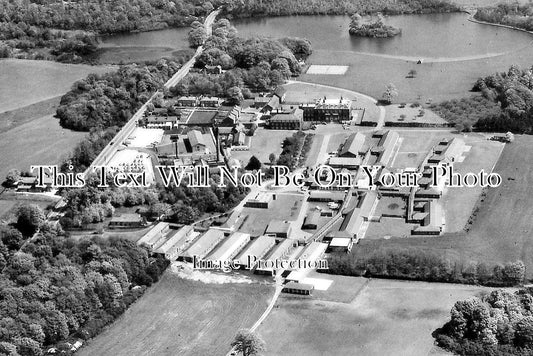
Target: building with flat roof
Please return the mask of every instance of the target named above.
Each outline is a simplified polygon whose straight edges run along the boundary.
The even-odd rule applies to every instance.
[[[179,257],[188,262],[192,262],[195,255],[199,259],[203,259],[225,238],[224,231],[212,228],[208,230],[195,241],[192,244],[189,248],[184,251],[180,253]]]
[[[193,107],[198,106],[199,101],[197,97],[195,96],[183,96],[179,98],[178,97],[177,104],[178,106]]]
[[[181,252],[182,252],[189,246],[196,236],[196,235],[192,226],[186,225],[178,230],[174,230],[168,235],[168,239],[155,250],[154,253],[163,255],[167,260],[172,261],[177,260]]]
[[[353,246],[353,239],[348,237],[334,237],[330,242],[328,248],[328,252],[350,252]]]
[[[207,258],[213,261],[230,261],[234,257],[247,245],[250,240],[250,235],[245,233],[238,232],[234,232],[219,245]]]
[[[113,217],[109,223],[109,228],[135,228],[142,227],[146,225],[146,219],[139,214],[133,213],[125,213]]]
[[[275,238],[270,236],[262,235],[255,239],[235,258],[239,261],[239,265],[243,268],[251,269],[253,268],[249,264],[256,260],[262,259],[276,244]]]
[[[316,202],[339,202],[339,203],[343,202],[345,197],[345,193],[340,191],[317,190],[312,190],[309,194],[308,201],[311,202],[315,201]]]
[[[255,208],[268,209],[273,199],[273,195],[265,192],[259,192],[252,198],[247,200],[244,205],[246,207]]]
[[[319,224],[321,214],[320,210],[315,209],[315,210],[310,211],[306,217],[304,223],[302,227],[304,229],[316,230]]]
[[[311,295],[313,290],[314,290],[314,286],[312,284],[308,284],[293,282],[289,282],[284,285],[282,292],[287,293],[294,294],[307,295]]]
[[[265,235],[274,236],[277,238],[290,238],[292,229],[292,222],[290,221],[276,220],[272,220],[268,225],[265,232]]]

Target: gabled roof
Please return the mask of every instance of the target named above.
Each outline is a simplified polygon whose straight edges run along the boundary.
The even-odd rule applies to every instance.
[[[197,130],[192,130],[187,133],[188,140],[189,139],[191,145],[194,146],[199,145],[206,146],[203,136],[201,132]]]
[[[285,88],[284,88],[280,86],[278,86],[274,91],[274,93],[272,93],[280,98],[282,98],[282,96],[286,94],[286,92]]]
[[[365,135],[364,135],[359,132],[358,132],[351,135],[350,135],[344,144],[339,154],[339,156],[350,155],[357,156],[365,142]]]

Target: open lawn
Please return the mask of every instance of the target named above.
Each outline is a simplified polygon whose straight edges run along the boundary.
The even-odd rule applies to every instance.
[[[463,230],[475,206],[482,191],[481,187],[477,186],[474,187],[447,188],[441,200],[445,211],[445,219],[446,223],[444,232],[457,232]],[[491,172],[499,158],[503,148],[503,144],[495,141],[489,141],[476,135],[470,135],[464,138],[466,145],[471,147],[469,151],[464,154],[465,160],[454,164],[454,170],[463,175],[471,172],[476,174],[482,170],[486,172]]]
[[[242,162],[243,166],[247,164],[250,158],[255,155],[263,164],[269,164],[269,154],[274,153],[277,158],[282,151],[281,145],[284,139],[293,135],[294,130],[276,130],[258,129],[255,134],[251,139],[251,146],[249,151],[232,151],[231,156],[236,159]]]
[[[479,77],[498,72],[507,71],[510,64],[516,64],[525,68],[530,67],[533,50],[530,45],[516,51],[491,58],[469,58],[454,60],[446,62],[426,62],[417,65],[415,61],[411,61],[404,58],[392,58],[376,54],[369,54],[321,49],[314,50],[309,64],[319,64],[326,63],[334,65],[349,65],[346,75],[332,75],[302,74],[298,79],[302,81],[335,86],[363,93],[380,99],[386,87],[390,82],[394,84],[398,90],[399,96],[393,101],[397,103],[418,101],[424,103],[429,99],[435,102],[464,97],[468,95],[474,83]],[[414,68],[418,73],[416,78],[406,78],[407,73]],[[487,6],[484,1],[478,0],[477,2]]]
[[[393,168],[417,168],[422,162],[432,147],[438,143],[441,139],[445,138],[464,137],[461,135],[454,134],[449,130],[444,130],[440,129],[436,130],[426,129],[416,129],[410,130],[406,129],[402,129],[397,131],[402,141],[399,151],[393,163]]]
[[[7,218],[8,218],[9,213],[16,204],[16,201],[8,200],[0,200],[0,221],[4,220]]]
[[[51,115],[47,115],[18,126],[6,132],[0,133],[0,180],[3,180],[10,169],[16,168],[22,171],[29,171],[31,165],[61,164],[71,153],[75,146],[87,133],[77,132],[61,128],[58,120]]]
[[[208,284],[197,281],[181,279],[169,268],[158,283],[152,287],[113,324],[79,351],[79,355],[113,355],[117,356],[144,355],[224,355],[231,349],[230,344],[239,328],[250,328],[265,310],[274,290],[271,285],[255,283],[250,284],[244,283]]]
[[[447,124],[446,120],[437,115],[436,113],[429,109],[420,107],[412,107],[408,104],[401,109],[400,105],[395,104],[386,107],[386,112],[385,121],[394,124]]]
[[[110,66],[94,66],[75,64],[65,64],[47,61],[8,59],[1,59],[0,64],[0,112],[12,110],[19,108],[38,102],[56,97],[65,93],[69,90],[74,82],[85,77],[91,73],[101,73],[109,71],[114,68]]]
[[[468,233],[445,234],[438,237],[419,237],[406,239],[394,238],[387,240],[361,240],[352,251],[356,256],[364,256],[380,248],[407,248],[428,250],[455,261],[465,263],[472,261],[481,261],[492,264],[521,260],[525,263],[528,278],[533,278],[533,220],[530,213],[533,202],[533,170],[529,162],[533,162],[533,136],[516,136],[515,142],[506,145],[494,169],[503,177],[502,185],[497,188],[488,189],[487,195],[481,203],[475,220]]]
[[[436,351],[431,333],[449,319],[449,311],[457,300],[468,298],[486,289],[478,287],[448,284],[394,281],[390,280],[366,280],[362,278],[327,275],[323,278],[334,280],[329,290],[323,293],[331,293],[333,298],[338,294],[335,285],[341,283],[344,296],[347,290],[354,293],[352,299],[344,302],[331,302],[331,298],[315,293],[313,298],[282,295],[273,311],[256,332],[265,340],[267,348],[266,355],[419,355],[425,356]]]

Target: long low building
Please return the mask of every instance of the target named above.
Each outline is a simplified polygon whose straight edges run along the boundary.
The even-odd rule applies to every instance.
[[[167,235],[170,229],[170,224],[165,222],[159,222],[150,230],[137,241],[137,245],[141,246],[145,246],[149,248],[149,249],[153,251],[166,241]]]
[[[314,269],[313,266],[319,264],[319,260],[323,257],[328,247],[328,243],[316,242],[311,242],[301,253],[298,258],[299,260],[303,261],[308,268],[301,268],[293,271],[286,277],[286,281],[291,282],[299,282],[304,279],[311,270]]]
[[[264,235],[255,239],[235,258],[239,261],[239,265],[243,268],[251,269],[249,263],[257,259],[261,259],[276,245],[276,241],[274,237]]]
[[[290,255],[294,248],[295,244],[294,240],[287,239],[281,241],[266,258],[267,260],[272,261],[280,260],[285,259]],[[275,268],[272,268],[268,266],[261,266],[255,269],[255,273],[262,274],[268,274],[272,275],[276,272]]]
[[[192,226],[187,225],[169,235],[171,237],[166,241],[154,251],[154,253],[163,255],[167,260],[172,261],[177,260],[181,252],[183,252],[191,243],[197,235],[194,230]]]
[[[247,244],[250,240],[250,235],[245,233],[235,232],[222,242],[219,247],[208,256],[208,259],[214,261],[229,261],[239,253]]]
[[[202,259],[208,255],[225,237],[223,230],[210,229],[202,235],[186,250],[181,253],[179,257],[185,261],[189,262],[193,262],[195,256],[200,259]]]

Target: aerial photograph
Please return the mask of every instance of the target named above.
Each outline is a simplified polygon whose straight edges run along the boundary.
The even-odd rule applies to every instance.
[[[533,0],[0,0],[0,356],[286,356],[442,356],[446,355],[533,356]]]

